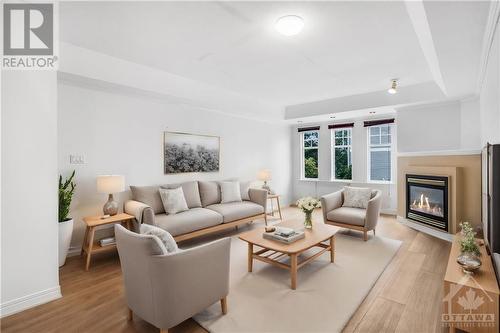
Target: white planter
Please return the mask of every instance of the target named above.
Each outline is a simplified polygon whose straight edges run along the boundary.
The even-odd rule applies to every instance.
[[[63,222],[58,222],[59,228],[59,243],[58,241],[59,249],[59,267],[64,266],[65,262],[69,248],[72,236],[73,228],[73,219]]]

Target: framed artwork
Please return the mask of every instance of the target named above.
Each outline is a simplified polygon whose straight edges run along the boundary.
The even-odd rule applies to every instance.
[[[200,135],[175,132],[164,132],[164,170],[165,174],[171,174],[197,172],[219,172],[220,150],[220,137],[216,136]]]

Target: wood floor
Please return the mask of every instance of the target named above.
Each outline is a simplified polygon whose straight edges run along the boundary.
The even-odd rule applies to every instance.
[[[439,319],[442,294],[442,283],[450,249],[449,243],[416,231],[398,223],[394,217],[382,216],[377,228],[377,235],[403,241],[401,248],[379,279],[371,291],[345,327],[344,332],[441,332]],[[123,293],[121,272],[117,253],[95,255],[89,272],[85,272],[83,259],[79,257],[68,258],[66,265],[60,271],[60,281],[63,297],[57,300],[2,319],[1,324],[1,331],[5,333],[12,332],[158,332],[159,330],[135,316],[132,322],[127,322],[127,310]],[[190,318],[168,332],[173,333],[205,333],[206,331]],[[301,217],[300,211],[295,208],[287,208],[283,210],[284,219]],[[253,225],[239,229],[239,232],[262,224],[257,220]],[[316,221],[321,221],[321,213],[318,211],[313,214]],[[227,231],[219,235],[232,235],[238,231]],[[362,236],[361,232],[349,231],[354,235]],[[335,309],[317,309],[326,313]],[[230,303],[227,310],[231,311]]]

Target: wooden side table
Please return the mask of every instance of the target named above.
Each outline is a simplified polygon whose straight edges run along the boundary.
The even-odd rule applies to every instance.
[[[278,212],[279,214],[280,220],[282,220],[282,215],[280,205],[280,195],[278,194],[268,194],[268,199],[270,200],[271,206],[271,214],[274,218],[274,210],[273,199],[275,199],[277,203]]]
[[[136,217],[125,213],[121,213],[116,215],[105,218],[104,219],[99,216],[94,216],[84,217],[82,221],[86,224],[86,228],[82,247],[81,254],[82,256],[86,252],[86,261],[85,270],[88,271],[92,254],[97,253],[103,252],[116,249],[116,245],[108,245],[103,247],[98,244],[94,242],[94,236],[96,228],[105,225],[114,224],[119,223],[126,226],[130,231],[132,227],[131,221]]]

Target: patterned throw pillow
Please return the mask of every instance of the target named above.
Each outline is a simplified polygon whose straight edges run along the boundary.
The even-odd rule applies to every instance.
[[[165,248],[164,250],[159,244],[153,243],[153,253],[161,255],[161,254],[168,254],[173,253],[179,251],[177,244],[174,239],[172,235],[167,231],[155,226],[146,224],[142,224],[140,228],[140,233],[142,234],[156,236],[164,246]],[[166,253],[165,252],[166,249]]]
[[[187,203],[185,199],[182,187],[179,187],[174,189],[168,189],[160,188],[159,191],[162,202],[164,207],[167,214],[175,214],[184,211],[188,210]]]
[[[371,189],[367,188],[351,187],[345,186],[343,194],[344,198],[344,201],[342,206],[346,207],[359,208],[367,208],[368,202],[371,198]]]

